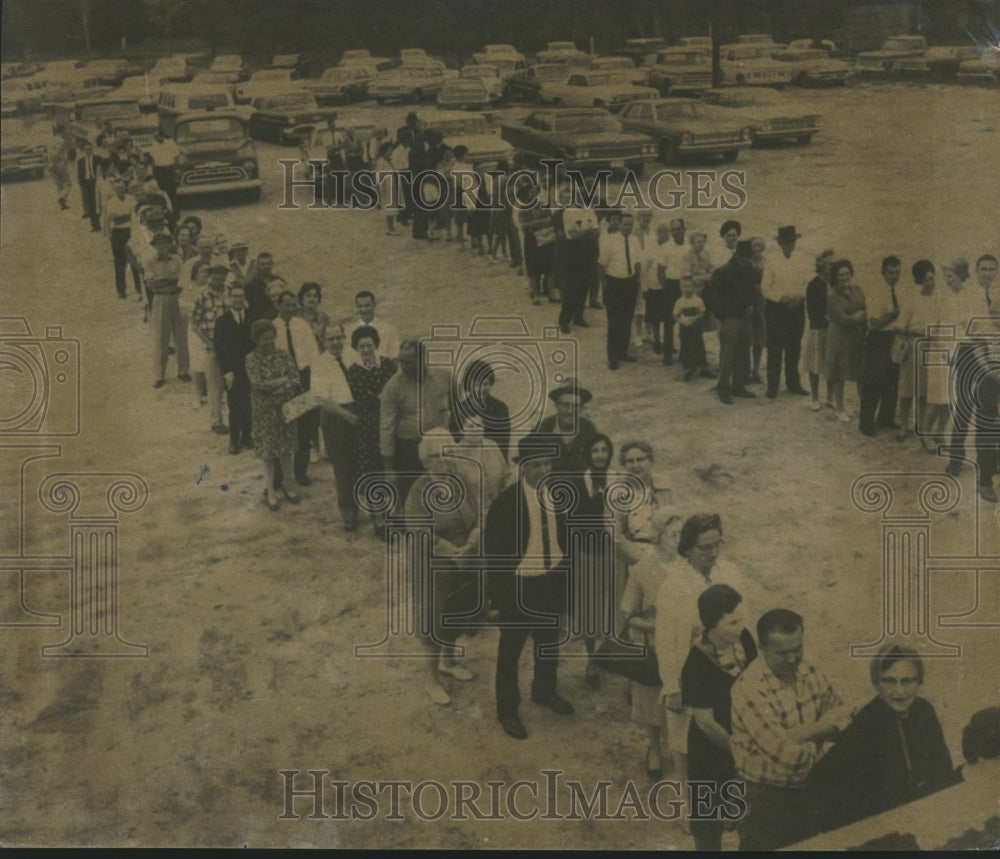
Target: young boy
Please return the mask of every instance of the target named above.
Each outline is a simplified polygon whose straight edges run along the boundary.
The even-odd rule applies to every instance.
[[[696,373],[703,378],[716,378],[708,369],[707,358],[703,338],[702,322],[705,316],[705,306],[701,298],[696,294],[694,279],[687,275],[681,278],[681,296],[674,304],[674,319],[679,324],[680,347],[680,361],[684,371],[684,380],[689,381],[695,377]]]

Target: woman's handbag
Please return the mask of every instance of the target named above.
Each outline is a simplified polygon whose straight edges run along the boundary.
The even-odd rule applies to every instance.
[[[644,657],[635,655],[634,647],[627,649],[627,643],[617,639],[605,639],[599,646],[591,658],[599,668],[617,674],[642,685],[654,687],[661,686],[658,668],[658,662],[655,652],[651,646],[646,645]]]

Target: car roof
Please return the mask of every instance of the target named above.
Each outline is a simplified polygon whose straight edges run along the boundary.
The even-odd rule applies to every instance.
[[[196,119],[229,118],[236,119],[245,125],[245,120],[237,113],[230,109],[224,109],[222,110],[211,110],[187,112],[180,115],[175,122],[179,123]]]

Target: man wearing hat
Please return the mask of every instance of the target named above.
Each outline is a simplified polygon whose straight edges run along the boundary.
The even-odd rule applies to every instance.
[[[732,405],[732,397],[755,398],[754,394],[746,389],[750,371],[750,351],[752,332],[752,320],[757,298],[757,275],[754,267],[752,242],[748,240],[737,241],[736,250],[728,262],[715,269],[702,297],[706,306],[719,319],[720,364],[717,391],[720,402]]]
[[[501,493],[490,507],[485,522],[484,544],[486,555],[498,563],[491,567],[487,591],[491,603],[498,612],[500,632],[495,683],[498,720],[506,733],[516,739],[526,739],[527,732],[517,713],[521,699],[518,675],[519,656],[529,635],[534,643],[534,672],[531,690],[531,700],[559,715],[572,715],[573,706],[556,692],[558,659],[559,623],[558,615],[564,600],[566,568],[566,518],[553,510],[542,481],[551,470],[556,448],[550,437],[530,435],[519,440],[517,456],[512,458],[519,466],[520,479]]]
[[[805,290],[813,274],[812,260],[806,255],[795,251],[797,239],[801,236],[793,225],[779,227],[776,240],[782,253],[766,257],[761,287],[761,291],[764,298],[767,342],[767,396],[771,399],[776,398],[780,385],[782,362],[784,361],[786,387],[789,392],[798,395],[808,395],[808,391],[801,385],[798,367],[805,322]]]
[[[209,282],[201,291],[192,308],[190,328],[197,338],[192,350],[193,365],[196,372],[204,372],[205,376],[213,431],[221,435],[229,431],[222,418],[222,401],[224,389],[222,373],[214,347],[215,322],[228,311],[225,282],[229,272],[228,266],[221,262],[215,262],[209,265]]]
[[[587,455],[591,442],[598,434],[596,427],[589,419],[581,415],[580,411],[592,398],[592,393],[581,385],[574,376],[550,391],[548,395],[556,407],[556,413],[544,419],[538,426],[537,433],[547,437],[547,442],[558,444],[558,453],[552,462],[552,470],[558,473],[583,473],[589,466]]]
[[[244,240],[236,240],[230,244],[228,252],[229,263],[231,275],[228,281],[235,283],[246,284],[253,272],[253,263],[248,260],[249,243]]]
[[[175,343],[178,368],[178,378],[184,381],[190,381],[186,325],[180,311],[178,297],[181,292],[179,282],[182,264],[179,257],[171,253],[173,241],[169,233],[156,233],[150,241],[156,255],[147,262],[144,273],[147,292],[152,296],[152,324],[154,343],[154,388],[164,386],[168,346],[172,335]]]

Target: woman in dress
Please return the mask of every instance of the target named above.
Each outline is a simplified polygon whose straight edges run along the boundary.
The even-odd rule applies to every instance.
[[[899,347],[895,352],[900,361],[897,416],[901,426],[896,435],[897,441],[904,441],[912,432],[911,413],[922,414],[926,398],[926,372],[916,373],[916,344],[919,338],[927,337],[927,326],[938,324],[938,307],[934,296],[936,271],[932,261],[922,258],[913,264],[912,275],[918,291],[911,290],[901,301]],[[917,409],[913,409],[914,398],[918,404]]]
[[[826,346],[826,380],[831,384],[837,419],[849,424],[853,419],[846,411],[844,405],[844,385],[848,380],[857,383],[863,358],[866,329],[866,310],[864,293],[853,282],[853,265],[845,258],[831,264],[831,285],[827,299],[827,314],[829,322]]]
[[[716,584],[709,587],[697,597],[697,612],[704,632],[689,651],[681,673],[682,703],[692,714],[687,737],[688,761],[688,778],[720,786],[737,778],[729,740],[731,733],[730,693],[733,683],[758,653],[753,637],[745,627],[745,612],[740,593],[728,585]],[[690,820],[691,833],[697,850],[722,850],[723,820]]]
[[[620,449],[619,461],[625,470],[641,482],[644,493],[643,501],[626,515],[619,514],[616,531],[618,557],[628,565],[625,592],[620,605],[621,634],[655,649],[656,611],[656,597],[664,578],[672,550],[668,527],[681,518],[670,505],[671,489],[653,469],[654,455],[651,445],[643,441],[628,441]],[[650,778],[659,778],[662,772],[662,740],[666,723],[658,688],[631,681],[631,719],[646,728],[649,743],[646,755],[646,768]]]
[[[827,316],[827,297],[831,276],[831,267],[836,253],[831,249],[826,249],[816,257],[815,267],[816,275],[807,286],[805,301],[808,325],[804,354],[805,367],[809,375],[812,411],[819,411],[822,406],[819,399],[820,377],[826,374],[825,358],[828,321]],[[826,386],[826,407],[834,408],[832,384],[828,379]]]
[[[316,339],[320,350],[324,349],[325,339],[325,332],[331,321],[329,315],[319,307],[322,300],[321,286],[314,282],[305,282],[300,288],[298,294],[298,300],[300,307],[297,315],[304,319],[309,325]]]
[[[849,725],[841,731],[833,746],[810,770],[807,787],[815,796],[816,824],[823,831],[840,827],[920,798],[957,782],[947,745],[933,706],[919,695],[924,679],[924,665],[916,650],[895,644],[886,644],[870,663],[870,677],[877,696],[859,710]]]
[[[481,519],[479,482],[473,466],[460,458],[465,453],[460,449],[446,455],[447,446],[456,443],[449,431],[441,427],[430,429],[421,439],[418,450],[420,459],[426,473],[417,478],[407,495],[404,510],[408,517],[426,517],[429,512],[433,515],[435,568],[421,571],[428,576],[433,576],[433,589],[429,580],[416,594],[433,594],[433,603],[425,602],[423,607],[431,609],[431,617],[421,617],[420,630],[429,633],[420,636],[430,658],[425,661],[428,672],[426,692],[435,705],[447,706],[452,699],[440,683],[440,674],[448,675],[460,681],[471,681],[474,674],[456,661],[456,642],[461,630],[457,627],[443,625],[442,618],[447,615],[461,615],[473,612],[478,604],[476,571],[463,566],[463,558],[478,555]],[[461,500],[446,511],[429,509],[425,493],[433,497],[461,493]],[[435,484],[448,480],[448,488],[443,492]],[[415,606],[418,617],[422,607]]]
[[[396,371],[394,363],[387,358],[376,355],[380,342],[377,330],[371,326],[365,325],[354,328],[351,337],[351,345],[359,358],[347,368],[347,378],[356,409],[355,479],[382,470],[382,459],[380,451],[380,406],[379,397],[386,382]]]
[[[667,712],[668,734],[672,749],[677,755],[686,756],[689,716],[683,705],[681,685],[682,668],[690,649],[701,637],[703,628],[697,609],[697,597],[712,584],[726,584],[744,593],[743,578],[735,565],[720,558],[723,541],[723,529],[720,516],[715,513],[699,513],[691,516],[682,525],[676,545],[676,555],[665,571],[662,583],[654,598],[658,621],[655,634],[655,640],[661,683],[659,695]]]
[[[281,406],[301,392],[298,370],[290,355],[285,351],[275,347],[276,329],[272,321],[260,319],[251,326],[251,336],[257,347],[244,359],[251,388],[251,426],[255,455],[263,460],[265,481],[264,501],[273,512],[279,509],[274,489],[275,465],[280,464],[283,474],[293,474],[292,458],[298,441],[295,422],[285,422]],[[290,503],[297,504],[301,498],[292,490],[283,488],[279,490]]]

